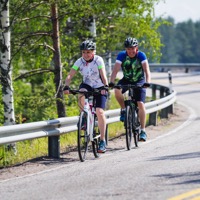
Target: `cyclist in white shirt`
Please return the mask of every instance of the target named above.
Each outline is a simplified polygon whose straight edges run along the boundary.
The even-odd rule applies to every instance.
[[[79,89],[83,91],[90,91],[94,88],[100,88],[104,87],[108,85],[108,81],[106,76],[105,65],[103,60],[101,56],[95,55],[96,45],[95,43],[89,40],[88,40],[81,42],[80,48],[82,55],[74,64],[71,69],[66,79],[65,83],[64,92],[65,94],[69,94],[69,86],[72,78],[73,78],[77,71],[79,71],[83,77],[82,83],[80,84]],[[106,120],[105,116],[104,111],[106,104],[107,97],[107,93],[106,89],[101,91],[101,94],[96,96],[96,112],[98,120],[98,125],[100,132],[101,136],[101,140],[99,144],[98,152],[103,154],[106,150],[105,136],[106,126]],[[83,95],[81,98],[81,107],[83,107],[84,97]]]

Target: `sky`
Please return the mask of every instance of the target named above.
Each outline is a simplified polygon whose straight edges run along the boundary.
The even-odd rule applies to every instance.
[[[164,1],[166,2],[162,1],[157,5],[155,7],[155,13],[156,17],[159,17],[161,15],[166,18],[169,16],[173,17],[175,19],[175,23],[183,22],[188,20],[190,19],[194,21],[192,22],[200,21],[200,0],[166,0]]]

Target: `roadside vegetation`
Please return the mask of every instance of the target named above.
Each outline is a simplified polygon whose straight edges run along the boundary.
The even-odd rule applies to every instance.
[[[5,167],[11,166],[25,162],[32,159],[48,155],[48,138],[39,138],[41,139],[26,140],[28,141],[18,142],[16,145],[17,153],[15,154],[14,150],[8,151],[6,147],[7,146],[1,146],[0,149],[0,168]],[[61,153],[66,153],[70,150],[72,149],[76,149],[77,145],[77,132],[70,132],[72,133],[65,134],[60,136],[60,145]],[[123,133],[124,130],[123,123],[119,122],[114,124],[110,124],[108,129],[109,139],[110,139],[119,135]],[[75,116],[79,114],[79,110],[77,104],[77,102],[74,102],[73,109],[70,109],[73,107],[67,107],[69,108],[68,112],[70,117],[71,116]],[[110,99],[110,105],[111,105],[109,109],[115,109],[119,108],[119,106],[113,94],[111,94]],[[71,101],[71,96],[68,97],[67,102]]]

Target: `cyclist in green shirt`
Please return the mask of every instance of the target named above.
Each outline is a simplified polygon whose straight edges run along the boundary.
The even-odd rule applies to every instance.
[[[136,84],[150,83],[151,79],[150,71],[148,61],[146,56],[144,52],[139,51],[138,46],[138,42],[135,38],[129,37],[125,40],[124,44],[125,50],[120,52],[117,57],[111,76],[109,86],[113,87],[116,76],[120,69],[122,69],[123,74],[123,78],[118,82],[119,85]],[[145,131],[146,113],[144,102],[145,102],[146,94],[146,89],[144,88],[139,89],[141,88],[135,90],[136,98],[139,110],[139,115],[141,126],[141,131],[139,136],[139,140],[142,141],[146,141],[147,136]],[[121,107],[121,113],[120,120],[124,122],[125,116],[125,109],[124,98],[123,93],[127,91],[123,90],[115,89],[115,95],[117,100]]]

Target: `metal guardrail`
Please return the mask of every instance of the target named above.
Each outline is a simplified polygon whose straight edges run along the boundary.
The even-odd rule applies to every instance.
[[[196,71],[197,69],[200,70],[200,63],[149,63],[151,69],[160,69],[161,71],[165,71],[163,70],[167,71],[174,68],[180,69],[184,69],[186,74],[187,72],[188,74],[189,70],[193,70],[195,69]]]
[[[35,122],[24,124],[20,124],[0,127],[0,144],[4,144],[21,141],[25,140],[49,136],[56,136],[67,133],[77,130],[78,115],[73,117],[67,117],[50,120],[45,121]],[[158,100],[153,101],[151,102],[145,103],[146,111],[147,114],[151,113],[156,112],[167,107],[171,105],[175,102],[176,98],[176,93],[174,90],[172,93]],[[120,109],[114,109],[116,110],[111,110],[105,111],[106,119],[106,123],[108,124],[112,123],[117,122],[119,121]],[[169,89],[167,87],[156,85],[157,87],[153,89],[155,90],[163,88],[168,92]]]
[[[0,127],[0,145],[13,143],[16,142],[33,139],[44,137],[58,136],[64,134],[77,130],[78,115],[73,117],[67,117],[50,120],[45,121],[35,122],[24,124],[20,124]],[[157,112],[161,110],[165,112],[162,112],[164,117],[167,117],[168,113],[173,112],[173,104],[176,100],[176,91],[169,92],[169,88],[159,85],[152,84],[151,89],[152,87],[152,96],[156,95],[156,90],[160,92],[160,99],[145,103],[146,111],[147,114],[150,114],[149,120],[149,124],[155,125],[156,123]],[[109,110],[105,111],[106,119],[106,123],[109,124],[119,121],[120,109],[113,110]],[[52,143],[49,143],[49,152],[55,151],[55,147],[53,147]],[[48,153],[51,154],[53,153]]]

